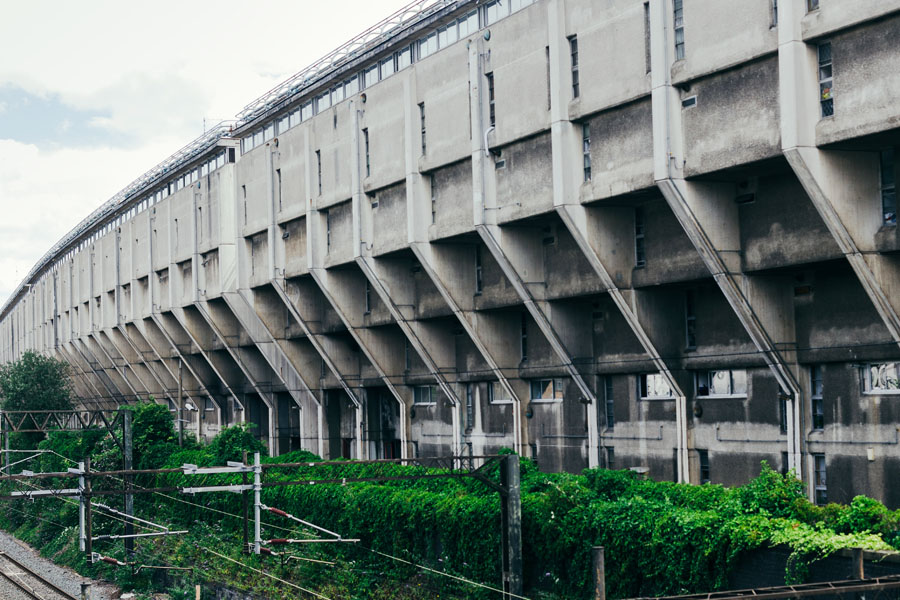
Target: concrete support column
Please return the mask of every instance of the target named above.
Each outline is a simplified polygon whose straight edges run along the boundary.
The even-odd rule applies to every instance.
[[[734,191],[721,184],[686,181],[684,174],[685,152],[680,96],[671,79],[671,69],[674,62],[674,42],[669,25],[673,18],[671,0],[650,0],[651,33],[651,64],[654,152],[654,177],[661,192],[749,336],[776,378],[783,393],[788,396],[787,406],[789,411],[787,447],[790,467],[800,472],[800,443],[799,408],[802,395],[797,376],[798,365],[781,348],[792,348],[796,341],[791,308],[785,305],[783,294],[741,272],[740,241],[736,206],[733,201]]]

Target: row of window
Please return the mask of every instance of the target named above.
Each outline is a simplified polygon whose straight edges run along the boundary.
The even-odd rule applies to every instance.
[[[164,183],[138,203],[134,205],[128,210],[120,214],[114,219],[104,224],[65,254],[57,263],[72,259],[76,253],[83,250],[94,243],[100,238],[172,194],[198,181],[201,177],[205,177],[235,159],[233,150],[227,150],[223,149],[199,165]]]
[[[747,371],[739,368],[730,370],[714,370],[700,371],[695,374],[695,391],[697,397],[742,397],[748,395]],[[859,368],[862,393],[871,395],[890,394],[900,394],[900,362],[885,362],[883,363],[869,363]],[[668,399],[675,396],[662,373],[647,373],[639,375],[638,393],[641,400]],[[813,365],[810,370],[811,399],[822,401],[823,384],[821,367]],[[821,403],[817,407],[814,401],[813,414],[823,415]],[[814,424],[819,419],[813,418]]]
[[[342,82],[336,84],[302,103],[300,107],[256,129],[241,140],[242,153],[248,152],[325,110],[366,89],[436,52],[533,3],[536,0],[494,0],[430,32],[425,36],[366,67]]]

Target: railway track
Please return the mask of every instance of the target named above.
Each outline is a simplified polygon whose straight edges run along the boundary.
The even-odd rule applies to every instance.
[[[63,590],[37,573],[33,571],[5,552],[0,551],[0,576],[18,589],[27,597],[33,600],[79,600],[77,597]]]

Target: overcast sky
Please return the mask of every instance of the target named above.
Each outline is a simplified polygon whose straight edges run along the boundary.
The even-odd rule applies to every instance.
[[[125,186],[203,132],[205,125],[232,118],[248,103],[294,73],[410,2],[406,0],[344,0],[321,2],[309,0],[193,1],[156,0],[152,2],[32,0],[0,0],[0,229],[0,306],[43,254],[83,218]]]

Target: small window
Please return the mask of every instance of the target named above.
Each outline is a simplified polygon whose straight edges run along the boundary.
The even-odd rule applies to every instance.
[[[531,401],[542,401],[546,402],[559,401],[563,400],[564,396],[564,384],[562,379],[540,379],[530,381]]]
[[[330,210],[325,210],[326,232],[326,250],[330,250],[331,244],[331,223]]]
[[[635,228],[635,268],[642,268],[646,266],[645,243],[645,228],[643,210],[640,208],[635,208],[634,220]]]
[[[369,132],[367,128],[362,129],[364,145],[365,169],[366,177],[369,177],[371,174],[370,155]]]
[[[779,395],[780,423],[780,429],[781,433],[786,434],[788,431],[788,424],[790,416],[788,409],[788,401],[789,397],[785,394],[781,393]]]
[[[747,395],[747,370],[714,370],[698,372],[696,378],[696,391],[698,397],[742,397]]]
[[[871,363],[862,367],[863,392],[867,394],[900,394],[900,363],[893,363]]]
[[[686,349],[691,350],[696,349],[697,345],[696,340],[696,322],[695,299],[695,294],[693,290],[686,290],[685,295],[685,323],[686,345]]]
[[[897,210],[895,181],[894,154],[893,148],[880,152],[880,170],[882,211],[883,221],[884,225],[896,225],[897,221],[896,208]]]
[[[421,146],[421,152],[423,156],[426,154],[426,132],[425,109],[425,103],[423,102],[418,104],[420,117]]]
[[[828,504],[827,491],[826,463],[824,454],[812,454],[814,471],[813,478],[815,498],[815,504],[821,506]]]
[[[431,212],[431,222],[433,225],[436,221],[437,195],[436,189],[436,183],[434,175],[431,175],[429,179],[430,179],[430,190]]]
[[[359,90],[359,76],[354,76],[344,82],[344,97],[347,98],[356,94]]]
[[[661,373],[648,373],[639,375],[639,396],[641,400],[664,399],[669,399],[674,397],[673,392],[665,378]]]
[[[317,177],[318,195],[321,196],[322,194],[322,168],[321,151],[317,149],[315,152],[317,164]]]
[[[425,405],[432,405],[436,403],[437,397],[437,386],[431,385],[414,386],[414,404]]]
[[[819,0],[807,0],[807,12],[810,12],[818,9],[819,7]]]
[[[605,453],[605,468],[609,470],[615,470],[615,458],[614,447],[610,446],[604,447]]]
[[[475,423],[475,404],[474,391],[475,385],[469,382],[466,386],[466,429],[471,431],[474,427]]]
[[[401,70],[411,65],[412,63],[412,56],[410,47],[406,47],[397,53],[397,71]]]
[[[709,454],[707,450],[703,450],[697,449],[698,457],[700,484],[706,484],[710,483],[710,471]]]
[[[371,285],[368,279],[365,281],[364,304],[364,314],[369,315],[371,312]]]
[[[615,425],[614,408],[614,394],[612,377],[608,375],[605,379],[605,390],[606,426],[608,430],[613,430]]]
[[[824,430],[824,408],[823,387],[822,370],[820,366],[811,366],[810,371],[811,399],[812,423],[813,430]]]
[[[651,41],[650,34],[651,30],[650,7],[649,2],[644,2],[643,6],[644,12],[644,43],[645,73],[651,73]]]
[[[568,38],[569,43],[571,66],[572,86],[573,98],[578,98],[580,94],[579,67],[578,56],[578,43],[577,36],[573,35]]]
[[[380,78],[384,79],[391,75],[395,72],[394,61],[393,55],[384,59],[379,63],[380,69]]]
[[[487,73],[485,76],[487,80],[489,111],[489,123],[491,127],[495,127],[496,123],[495,98],[494,76],[493,73]]]
[[[683,7],[683,0],[674,0],[674,12],[673,16],[674,24],[675,46],[675,56],[676,60],[681,60],[685,58],[684,28]]]
[[[523,311],[521,314],[520,335],[520,339],[521,361],[528,361],[528,340],[527,317],[527,312]]]
[[[834,114],[833,93],[833,82],[832,53],[831,42],[818,45],[818,70],[820,89],[820,95],[821,117],[829,117]]]
[[[476,244],[475,251],[475,295],[481,295],[483,291],[483,269],[481,251],[481,247]]]
[[[488,394],[488,400],[490,404],[509,404],[513,402],[513,398],[507,389],[498,381],[493,381],[488,384],[487,392]]]
[[[697,104],[697,96],[695,95],[686,98],[682,100],[682,108],[694,108]]]
[[[376,84],[379,80],[379,69],[377,64],[366,69],[363,73],[363,83],[365,88],[368,88]]]
[[[589,182],[592,178],[591,151],[591,136],[590,123],[584,123],[582,126],[582,141],[583,163],[583,177],[584,182]]]

